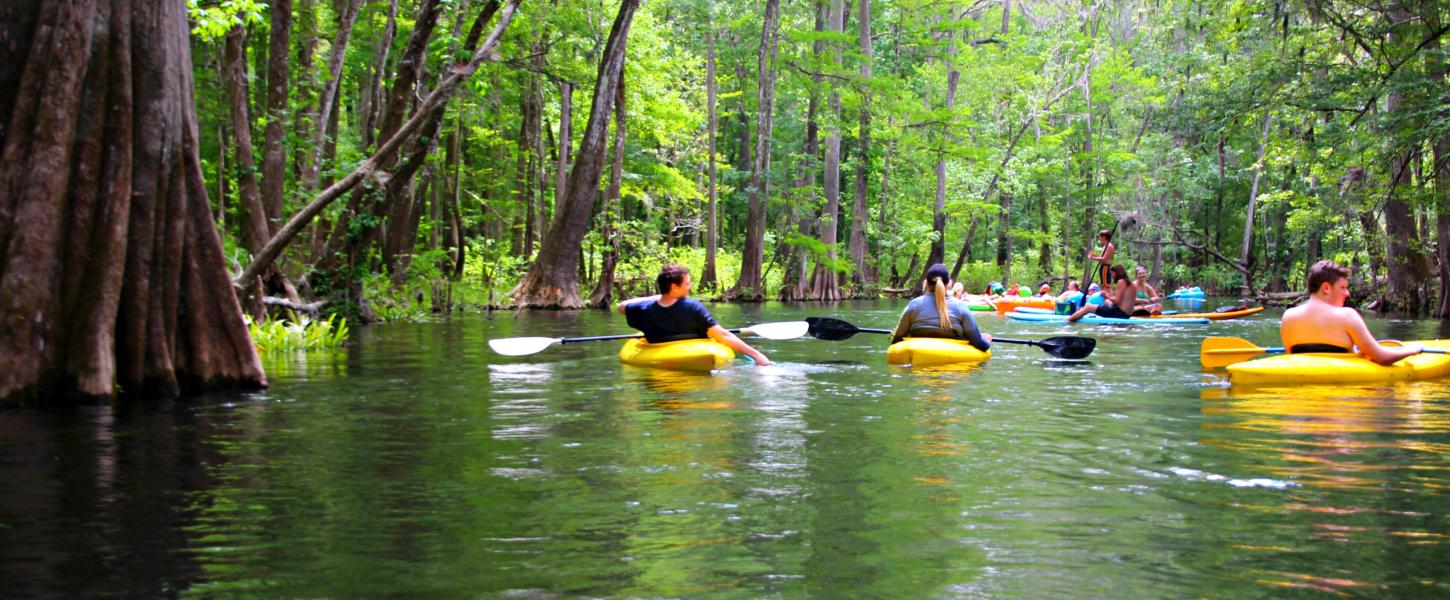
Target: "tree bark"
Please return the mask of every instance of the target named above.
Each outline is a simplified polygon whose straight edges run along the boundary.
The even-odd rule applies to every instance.
[[[730,296],[740,301],[761,301],[765,298],[762,277],[764,234],[766,219],[765,204],[769,197],[770,144],[773,122],[775,91],[775,65],[779,19],[779,0],[766,0],[763,18],[761,41],[758,52],[758,121],[754,160],[751,171],[745,243],[742,255],[741,274]]]
[[[1010,233],[1011,219],[1011,211],[1013,195],[1009,193],[1001,193],[998,216],[998,228],[996,262],[1001,269],[1001,275],[1005,283],[1011,279],[1012,256],[1012,241]]]
[[[820,241],[825,247],[825,265],[818,262],[813,273],[812,295],[815,300],[834,301],[841,299],[839,287],[839,275],[835,268],[836,251],[840,210],[840,187],[841,137],[840,125],[841,101],[837,85],[833,80],[828,100],[829,120],[830,125],[825,144],[824,158],[823,191],[826,202],[824,213],[820,221],[821,231]],[[833,34],[842,32],[845,18],[843,0],[831,0],[827,21],[827,30]],[[839,70],[842,52],[839,44],[833,43],[831,63],[833,70]]]
[[[559,85],[560,97],[560,112],[557,143],[557,159],[556,163],[554,205],[561,206],[567,190],[567,168],[570,162],[571,141],[572,101],[573,85],[566,81],[561,81]]]
[[[628,32],[639,0],[623,0],[610,32],[599,67],[590,113],[567,184],[568,193],[555,212],[555,217],[537,258],[513,294],[517,303],[524,307],[580,308],[584,306],[578,295],[577,269],[583,237],[587,231],[598,186],[597,182],[602,166],[607,125],[612,102],[622,78]]]
[[[848,247],[855,267],[852,278],[857,295],[874,282],[874,274],[870,273],[866,262],[868,209],[867,204],[867,178],[871,162],[870,153],[871,148],[870,127],[871,114],[869,81],[872,75],[871,4],[870,0],[859,0],[858,14],[859,43],[862,56],[859,73],[864,83],[859,88],[861,100],[859,120],[857,163],[855,182],[855,201],[853,207],[853,225]]]
[[[717,151],[717,131],[718,125],[716,108],[717,96],[715,33],[712,19],[706,19],[706,71],[708,155],[707,160],[708,192],[706,249],[706,258],[699,284],[702,289],[712,289],[720,287],[717,272],[718,222],[717,212],[718,196],[716,159]]]
[[[226,35],[223,59],[225,76],[224,80],[228,99],[230,120],[236,142],[237,181],[239,198],[238,227],[242,244],[249,252],[254,254],[260,251],[270,237],[268,221],[257,178],[248,110],[248,92],[245,57],[245,28],[238,24]]]
[[[267,112],[263,143],[262,184],[262,200],[266,209],[270,232],[282,218],[286,170],[285,155],[286,120],[288,105],[288,65],[292,18],[291,12],[292,0],[272,0],[269,9],[271,20],[267,69]]]
[[[1436,215],[1436,245],[1440,283],[1434,316],[1443,319],[1450,318],[1450,132],[1432,140],[1432,162],[1434,166],[1430,175],[1434,180],[1433,188],[1434,207]],[[1437,38],[1427,45],[1426,64],[1426,74],[1435,85],[1444,86],[1450,76],[1450,65],[1440,51],[1442,45]],[[1442,21],[1438,8],[1428,3],[1423,10],[1427,29],[1434,32],[1440,29]]]
[[[599,279],[595,289],[590,295],[589,304],[597,308],[608,308],[612,301],[615,282],[615,272],[618,260],[620,236],[612,221],[617,217],[621,200],[622,176],[627,128],[626,123],[627,108],[625,90],[624,72],[622,70],[614,104],[614,132],[611,172],[601,219],[603,223],[603,237],[608,243],[601,265]]]
[[[24,2],[8,5],[7,44],[0,44],[0,100],[7,121],[0,133],[0,405],[51,405],[116,397],[173,396],[223,386],[262,387],[266,380],[226,274],[220,240],[214,227],[200,164],[187,13],[183,2],[80,1],[63,3]],[[31,25],[21,32],[11,24]]]

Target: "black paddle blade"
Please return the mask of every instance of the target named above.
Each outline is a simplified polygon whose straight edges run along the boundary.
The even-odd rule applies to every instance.
[[[1066,359],[1083,359],[1092,353],[1096,345],[1096,338],[1063,336],[1044,339],[1037,344],[1054,357]]]
[[[808,334],[817,339],[831,341],[836,341],[848,339],[860,331],[855,325],[838,319],[822,317],[808,317],[804,320],[808,323]]]

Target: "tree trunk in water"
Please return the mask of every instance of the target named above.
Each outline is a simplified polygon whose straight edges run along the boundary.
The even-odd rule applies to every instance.
[[[706,56],[707,120],[708,154],[707,161],[708,191],[706,250],[706,260],[699,284],[702,289],[714,289],[719,287],[716,259],[718,239],[717,203],[718,199],[716,159],[717,149],[717,117],[716,108],[717,92],[715,52],[715,34],[712,21],[707,20],[706,40],[707,44]]]
[[[589,306],[607,309],[612,302],[615,272],[619,253],[619,234],[610,222],[618,216],[621,199],[622,176],[627,128],[626,123],[627,107],[626,103],[624,75],[622,71],[614,102],[614,137],[610,178],[601,217],[603,223],[602,234],[608,245],[604,253],[597,284],[589,299]]]
[[[1263,173],[1263,160],[1268,142],[1268,136],[1272,121],[1272,113],[1265,113],[1261,136],[1261,142],[1252,180],[1249,200],[1246,214],[1244,232],[1239,258],[1239,263],[1245,268],[1243,290],[1244,295],[1251,295],[1253,291],[1253,283],[1248,273],[1252,271],[1250,267],[1250,261],[1253,245],[1253,228],[1255,217],[1259,184]]]
[[[285,176],[285,121],[288,105],[288,67],[292,16],[291,11],[292,0],[272,0],[269,9],[271,20],[267,69],[267,105],[266,126],[264,130],[262,172],[262,199],[267,212],[269,231],[278,227],[283,218],[282,214]]]
[[[831,301],[840,300],[839,275],[834,268],[840,216],[840,179],[841,147],[840,116],[841,108],[840,95],[833,81],[828,101],[831,128],[827,136],[824,155],[823,191],[826,202],[825,210],[821,221],[821,241],[826,250],[825,264],[817,264],[813,273],[812,296],[818,300]],[[844,10],[842,0],[831,0],[827,21],[828,32],[839,33],[843,30]],[[831,63],[834,69],[838,69],[841,59],[841,49],[837,45],[832,54]]]
[[[520,305],[529,307],[580,308],[584,306],[578,295],[577,269],[582,240],[588,229],[604,155],[605,138],[612,101],[622,80],[627,36],[639,0],[623,0],[609,35],[598,71],[590,113],[567,184],[568,192],[555,212],[555,217],[538,255],[513,295]]]
[[[874,274],[869,272],[866,261],[867,249],[867,211],[867,177],[870,166],[870,105],[869,88],[863,85],[860,90],[861,100],[859,123],[859,146],[855,182],[855,201],[853,207],[853,223],[849,249],[855,268],[852,280],[856,295],[861,295],[866,287],[875,281]],[[871,17],[870,0],[860,0],[858,17],[859,42],[862,55],[860,73],[863,80],[869,80],[871,76],[872,47],[870,21]]]
[[[765,204],[769,197],[770,142],[772,129],[775,91],[775,64],[779,19],[778,0],[766,0],[761,40],[758,52],[758,121],[754,160],[751,171],[745,243],[742,256],[741,274],[730,296],[740,301],[762,301],[764,297],[762,274],[764,232],[766,221]]]
[[[264,387],[265,377],[227,276],[220,240],[214,228],[200,165],[187,14],[184,3],[115,1],[25,2],[8,7],[10,39],[0,49],[0,105],[8,121],[0,132],[0,369],[0,405],[61,404],[76,399],[110,398],[123,391],[127,396],[172,395],[231,385]]]

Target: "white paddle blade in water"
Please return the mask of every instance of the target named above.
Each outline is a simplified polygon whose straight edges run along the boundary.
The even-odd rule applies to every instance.
[[[552,345],[561,341],[561,338],[536,337],[519,337],[490,340],[488,343],[491,349],[498,354],[508,356],[521,356],[534,354],[542,351]]]
[[[806,335],[810,325],[804,321],[793,321],[791,322],[777,322],[752,325],[743,329],[740,333],[747,333],[773,340],[795,339]]]

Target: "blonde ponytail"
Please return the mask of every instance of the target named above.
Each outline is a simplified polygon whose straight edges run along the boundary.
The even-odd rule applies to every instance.
[[[950,330],[951,326],[946,301],[946,287],[943,281],[939,278],[934,278],[934,293],[937,311],[940,319],[940,328],[943,330]]]

